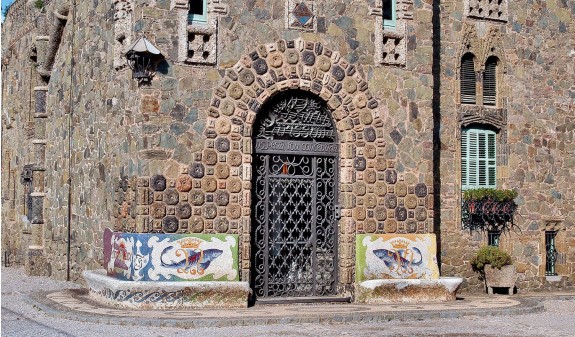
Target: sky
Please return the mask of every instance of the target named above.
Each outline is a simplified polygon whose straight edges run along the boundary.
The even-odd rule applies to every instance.
[[[2,13],[1,19],[2,23],[4,21],[4,17],[3,12],[4,8],[14,2],[14,0],[1,0],[1,3]]]

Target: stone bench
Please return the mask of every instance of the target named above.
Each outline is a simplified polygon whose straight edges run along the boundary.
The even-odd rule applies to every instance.
[[[84,271],[83,276],[88,285],[90,297],[99,302],[117,308],[144,309],[173,309],[196,308],[246,308],[251,290],[247,282],[211,281],[186,281],[166,282],[144,281],[127,281],[108,276],[104,269]]]
[[[148,309],[209,308],[246,308],[251,291],[248,282],[239,282],[238,257],[238,235],[220,234],[173,234],[113,232],[109,229],[105,229],[103,237],[104,241],[104,269],[100,270],[84,271],[83,276],[88,284],[90,296],[98,301],[117,308]]]
[[[377,304],[384,303],[412,303],[452,301],[456,299],[456,292],[464,279],[456,277],[439,277],[436,255],[436,238],[434,234],[359,234],[356,240],[356,302]]]
[[[415,279],[379,279],[364,281],[358,284],[356,288],[356,302],[372,304],[409,303],[414,304],[428,302],[437,302],[454,301],[456,298],[456,293],[463,280],[462,278],[454,277],[440,277],[442,278],[429,280]]]

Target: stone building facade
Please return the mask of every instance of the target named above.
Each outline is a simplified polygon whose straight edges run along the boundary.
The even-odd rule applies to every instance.
[[[515,228],[502,234],[500,246],[512,254],[519,273],[519,290],[572,288],[575,281],[575,84],[575,3],[571,1],[462,1],[205,0],[205,12],[193,14],[197,4],[183,0],[44,1],[44,7],[37,8],[34,1],[15,0],[2,27],[2,248],[6,262],[26,264],[27,273],[79,280],[82,270],[100,268],[103,260],[102,234],[105,228],[128,232],[239,234],[240,280],[254,279],[256,189],[258,128],[282,98],[315,101],[329,111],[336,137],[335,196],[332,201],[336,217],[337,293],[352,293],[354,283],[356,234],[377,233],[436,233],[442,275],[464,277],[466,290],[478,291],[482,285],[468,263],[475,251],[487,242],[487,233],[463,229],[461,221],[461,130],[478,125],[495,131],[497,144],[496,187],[515,189],[519,194]],[[146,37],[163,53],[148,84],[134,80],[124,54],[139,37]],[[462,60],[472,54],[476,95],[474,104],[461,104]],[[558,281],[546,278],[546,231],[556,231]],[[485,73],[489,60],[494,60],[496,94],[491,101]]]

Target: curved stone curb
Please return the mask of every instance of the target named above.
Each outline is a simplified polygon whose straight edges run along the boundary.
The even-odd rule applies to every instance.
[[[379,306],[350,304],[340,305],[328,305],[266,306],[238,309],[210,310],[206,315],[206,310],[137,311],[131,310],[124,311],[103,306],[87,299],[87,290],[66,290],[34,293],[27,298],[28,303],[37,307],[49,316],[86,322],[122,325],[155,326],[167,326],[179,328],[220,327],[281,324],[364,322],[383,322],[395,320],[405,321],[444,318],[457,318],[468,316],[518,315],[545,311],[541,298],[532,297],[496,298],[491,297],[460,300],[454,304],[434,304],[435,309],[430,305],[408,306],[404,311],[401,305],[383,307]],[[573,300],[575,296],[563,296],[559,299]],[[123,312],[134,316],[124,316]]]

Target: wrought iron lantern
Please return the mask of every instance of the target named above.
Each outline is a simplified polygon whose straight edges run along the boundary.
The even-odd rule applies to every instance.
[[[144,37],[141,37],[134,42],[125,55],[129,66],[132,70],[132,78],[136,79],[140,83],[150,82],[155,72],[155,65],[157,60],[162,54],[151,42]]]

